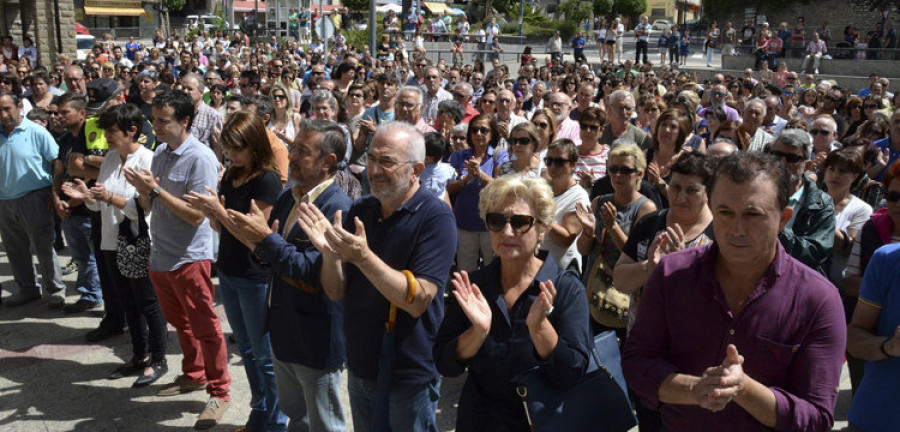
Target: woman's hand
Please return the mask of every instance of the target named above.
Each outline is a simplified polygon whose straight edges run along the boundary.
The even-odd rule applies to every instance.
[[[582,230],[587,232],[594,233],[596,226],[596,219],[593,213],[593,211],[590,205],[585,205],[582,203],[576,203],[576,215],[577,219],[582,226]]]
[[[665,233],[661,234],[666,237],[665,253],[667,254],[679,251],[685,249],[685,244],[684,233],[679,224],[675,223],[672,227],[667,227]]]
[[[553,312],[553,304],[556,293],[556,288],[550,280],[539,283],[540,293],[533,302],[526,318],[526,323],[529,329],[533,332],[546,322],[548,318]]]
[[[466,271],[454,273],[454,277],[452,281],[454,288],[453,294],[461,308],[474,327],[485,335],[489,333],[491,327],[492,317],[492,313],[489,303],[483,296],[480,290],[476,284],[470,282],[468,275]]]
[[[218,197],[216,191],[207,186],[206,189],[209,194],[203,194],[192,191],[182,197],[191,207],[203,213],[208,219],[223,221],[228,219],[226,210],[224,206],[224,196]]]
[[[605,228],[610,229],[616,224],[617,210],[615,206],[611,201],[606,201],[608,202],[603,203],[600,209],[600,216],[602,221]]]
[[[92,195],[83,180],[76,178],[75,177],[74,182],[69,182],[63,183],[61,187],[63,192],[72,199],[91,201],[93,200]]]
[[[659,164],[655,161],[653,161],[648,164],[647,169],[647,178],[649,182],[655,186],[663,182],[660,172]]]

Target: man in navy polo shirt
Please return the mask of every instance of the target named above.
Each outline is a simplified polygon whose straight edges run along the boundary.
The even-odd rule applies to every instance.
[[[344,325],[349,373],[348,383],[354,431],[437,431],[435,412],[439,395],[440,379],[431,352],[437,330],[443,318],[443,291],[456,250],[457,238],[453,214],[446,204],[419,185],[419,177],[424,169],[425,150],[423,137],[412,125],[392,121],[381,124],[376,130],[368,152],[367,176],[373,194],[356,201],[344,218],[338,210],[333,225],[314,206],[304,205],[304,227],[313,245],[322,252],[322,281],[325,292],[332,299],[344,298]],[[395,319],[390,319],[392,304],[396,309]]]

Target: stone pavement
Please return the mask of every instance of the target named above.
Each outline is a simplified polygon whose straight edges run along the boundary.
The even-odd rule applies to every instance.
[[[49,309],[45,301],[39,301],[17,308],[0,307],[0,432],[124,431],[135,432],[190,430],[208,398],[203,391],[171,397],[156,397],[155,391],[179,375],[180,351],[174,330],[170,328],[168,357],[170,372],[155,384],[143,389],[131,389],[132,378],[110,381],[105,377],[132,356],[128,334],[115,337],[101,343],[91,344],[84,341],[84,334],[98,325],[102,312],[98,310],[76,315],[66,315],[60,310]],[[249,413],[250,395],[241,359],[234,344],[229,344],[229,369],[233,380],[231,390],[232,405],[214,431],[234,431],[243,425]],[[462,378],[444,379],[438,415],[438,425],[441,432],[454,430],[457,403],[463,380]],[[846,415],[850,399],[849,378],[845,367],[836,417],[838,431],[846,425]],[[0,250],[0,281],[6,289],[3,297],[8,297],[13,286],[6,250]],[[77,300],[73,274],[63,278],[68,288],[68,304]],[[216,306],[226,335],[231,333],[222,306]],[[348,421],[350,417],[345,375],[343,401]],[[60,263],[67,263],[69,258],[65,250],[60,257]]]

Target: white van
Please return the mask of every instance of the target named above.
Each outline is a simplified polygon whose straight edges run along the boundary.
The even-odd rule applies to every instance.
[[[93,47],[96,43],[95,37],[91,35],[87,35],[78,34],[76,37],[76,42],[77,60],[85,60],[90,53]]]

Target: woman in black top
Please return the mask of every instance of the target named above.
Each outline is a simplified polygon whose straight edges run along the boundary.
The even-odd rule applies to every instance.
[[[287,417],[279,410],[269,335],[265,325],[266,298],[271,273],[269,268],[255,257],[252,251],[240,242],[228,229],[231,223],[225,209],[232,209],[241,213],[260,212],[268,219],[269,213],[282,188],[280,176],[275,165],[265,126],[259,118],[246,112],[237,112],[224,124],[219,141],[227,151],[232,165],[225,173],[221,182],[219,194],[204,195],[192,192],[185,197],[192,206],[201,210],[209,219],[213,228],[221,234],[217,263],[220,287],[226,314],[236,340],[250,384],[252,401],[265,400],[264,406],[253,406],[246,427],[251,430],[276,430],[285,428]]]

